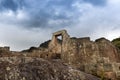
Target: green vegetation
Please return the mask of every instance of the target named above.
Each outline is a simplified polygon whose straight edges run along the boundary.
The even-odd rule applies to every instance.
[[[113,39],[112,42],[114,45],[120,49],[120,36],[119,38]]]

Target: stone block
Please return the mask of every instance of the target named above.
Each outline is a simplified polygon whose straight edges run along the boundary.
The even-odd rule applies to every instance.
[[[112,64],[106,64],[108,63],[104,64],[103,65],[104,71],[106,72],[110,72],[111,71],[112,73],[113,69]]]

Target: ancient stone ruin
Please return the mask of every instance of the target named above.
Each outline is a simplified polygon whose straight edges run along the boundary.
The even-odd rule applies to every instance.
[[[48,50],[49,48],[49,52],[52,52],[50,53],[57,55],[55,57],[59,56],[60,59],[63,59],[64,57],[64,53],[69,50],[66,49],[69,47],[68,44],[70,37],[67,33],[66,30],[61,30],[63,31],[60,31],[53,33],[52,39],[50,43],[49,42],[49,46]],[[60,40],[59,41],[58,36],[61,36],[62,39]]]
[[[78,69],[87,73],[100,76],[105,75],[103,76],[110,79],[114,79],[116,77],[120,77],[120,52],[119,54],[115,46],[108,40],[104,38],[97,39],[96,41],[91,41],[89,37],[81,38],[71,38],[68,34],[66,30],[63,30],[53,33],[52,39],[49,43],[48,51],[49,55],[48,53],[49,58],[58,58],[74,66]],[[62,38],[60,41],[58,38],[60,35]]]
[[[104,38],[101,38],[94,41],[91,41],[89,37],[80,38],[70,37],[67,32],[66,30],[63,30],[53,33],[52,39],[43,43],[38,47],[31,47],[30,49],[19,52],[17,52],[17,57],[18,56],[33,57],[42,58],[48,60],[57,59],[62,61],[72,66],[78,70],[82,71],[86,73],[94,75],[107,80],[120,80],[120,53],[119,53],[117,48],[108,40]],[[15,54],[16,52],[11,52],[11,54]],[[7,49],[8,51],[8,48]]]
[[[36,50],[37,49],[32,49],[34,50],[30,53],[32,54],[36,54],[37,57],[39,54],[39,57],[47,59],[60,59],[71,65],[72,65],[78,69],[87,73],[88,73],[99,76],[104,76],[105,78],[114,79],[117,77],[118,79],[120,76],[120,52],[119,54],[115,46],[108,40],[104,38],[97,39],[96,41],[91,41],[89,37],[79,38],[71,38],[68,34],[66,30],[63,30],[53,33],[52,40],[51,40],[46,44],[47,46],[46,48],[41,46]],[[59,39],[59,36],[61,36],[61,39]],[[44,43],[43,44],[44,46]]]

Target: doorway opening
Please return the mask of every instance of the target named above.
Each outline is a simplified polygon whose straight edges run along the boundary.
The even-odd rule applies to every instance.
[[[62,47],[62,41],[63,43],[62,36],[60,35],[55,37],[57,38],[57,41],[58,43],[61,44]]]

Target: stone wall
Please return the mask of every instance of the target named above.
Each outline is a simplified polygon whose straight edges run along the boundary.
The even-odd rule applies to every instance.
[[[104,75],[102,76],[112,79],[117,75],[117,77],[120,72],[120,67],[119,63],[120,61],[120,57],[118,52],[115,46],[108,40],[104,38],[97,39],[96,41],[91,41],[89,37],[81,38],[70,38],[70,37],[67,33],[67,31],[64,30],[60,31],[53,33],[53,36],[51,41],[49,45],[49,50],[51,54],[50,55],[60,54],[62,60],[74,66],[79,69],[88,73],[100,76]],[[62,42],[61,44],[57,42],[57,36],[62,36]]]
[[[4,47],[0,47],[0,51],[10,51],[10,47],[6,46]]]
[[[113,80],[120,80],[120,54],[118,49],[108,40],[104,38],[101,38],[94,41],[91,41],[89,37],[79,38],[74,38],[76,37],[71,38],[67,32],[66,30],[63,30],[53,33],[52,39],[44,43],[39,47],[34,47],[27,50],[25,50],[21,52],[11,52],[9,51],[9,47],[1,47],[0,50],[6,53],[5,51],[9,52],[12,56],[14,55],[28,57],[34,57],[48,59],[59,59],[73,66],[77,69],[90,74],[96,75],[100,77],[102,77]],[[61,39],[59,39],[59,36],[61,36]]]

